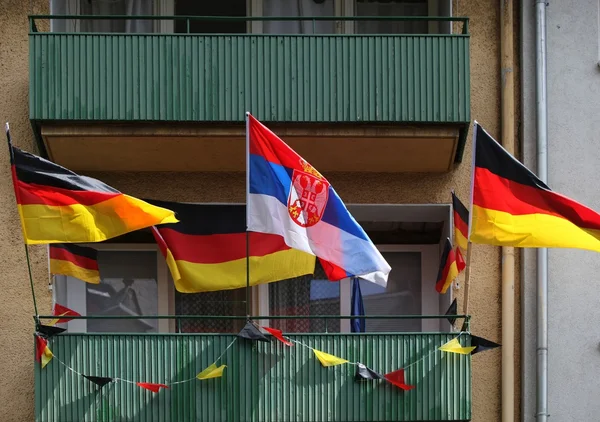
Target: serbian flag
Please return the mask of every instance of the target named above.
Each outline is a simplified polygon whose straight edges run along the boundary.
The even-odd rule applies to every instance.
[[[93,248],[85,247],[74,244],[65,243],[63,244],[53,244],[49,246],[50,270],[51,274],[57,274],[70,276],[89,283],[100,284],[100,277],[97,259],[97,250]]]
[[[467,251],[468,239],[469,213],[467,209],[463,204],[458,198],[453,191],[452,194],[453,214],[454,228],[455,245],[459,247],[463,251]]]
[[[441,259],[435,288],[438,293],[443,294],[445,293],[452,282],[459,274],[455,253],[448,238],[446,238],[444,251]]]
[[[331,268],[338,267],[346,272],[346,276],[358,276],[386,287],[390,267],[362,228],[349,213],[344,204],[328,181],[313,167],[266,127],[248,113],[248,214],[247,218],[249,231],[274,234],[283,236],[288,246],[314,255],[332,264]]]
[[[14,188],[25,244],[71,243],[100,242],[136,230],[160,224],[178,222],[172,211],[151,205],[141,200],[124,194],[98,180],[80,175],[40,157],[23,151],[10,145],[10,135],[7,127]]]
[[[283,237],[271,234],[257,233],[246,233],[245,228],[246,207],[233,205],[203,205],[150,201],[154,204],[166,207],[175,211],[180,222],[175,224],[167,224],[152,228],[153,234],[170,270],[177,290],[184,293],[189,293],[233,289],[245,287],[247,282],[247,264],[246,255],[249,250],[249,273],[251,286],[292,278],[314,273],[315,265],[315,256],[293,249],[285,244]]]
[[[480,126],[476,122],[474,126],[475,135],[473,183],[470,236],[470,240],[475,243],[496,245],[500,246],[558,248],[576,248],[600,252],[600,215],[591,209],[567,197],[553,191],[511,155]]]

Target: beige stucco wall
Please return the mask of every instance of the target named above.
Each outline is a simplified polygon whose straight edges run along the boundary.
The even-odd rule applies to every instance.
[[[3,289],[0,298],[0,329],[2,333],[3,356],[0,360],[0,403],[0,420],[29,421],[33,419],[34,399],[33,393],[32,302],[22,241],[10,179],[7,150],[0,147],[0,194],[1,200],[0,227],[0,271]],[[437,175],[367,174],[332,174],[327,176],[346,203],[449,203],[451,188],[466,202],[469,197],[471,142],[470,135],[462,164],[452,173]],[[499,2],[490,0],[453,0],[454,15],[470,16],[471,50],[472,118],[476,119],[493,135],[498,136],[500,124]],[[15,144],[29,150],[34,150],[32,130],[28,120],[28,52],[26,15],[30,12],[28,0],[0,0],[0,120],[10,120]],[[114,173],[94,175],[130,195],[167,200],[209,202],[245,201],[245,182],[243,174],[127,174]],[[476,245],[472,252],[471,298],[472,330],[476,335],[500,342],[500,252],[498,248]],[[473,359],[473,421],[483,422],[500,421],[500,350],[477,354]],[[44,248],[36,247],[31,251],[38,306],[41,313],[49,313],[52,297],[47,286],[47,261]],[[34,13],[46,13],[47,1],[36,0]],[[518,417],[519,389],[515,393],[515,413]],[[461,300],[464,290],[461,282],[461,289],[455,292]]]

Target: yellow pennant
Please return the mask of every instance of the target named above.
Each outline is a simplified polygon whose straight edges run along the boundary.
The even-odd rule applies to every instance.
[[[199,379],[199,380],[203,380],[208,379],[222,377],[224,369],[226,368],[226,365],[222,365],[218,368],[215,363],[213,363],[201,372],[195,377]]]
[[[326,367],[334,366],[342,364],[349,362],[344,359],[338,357],[315,349],[312,349],[315,355],[323,366]]]
[[[42,368],[46,368],[44,367],[52,360],[53,356],[53,354],[48,346],[46,346],[43,351],[42,355],[41,356],[41,362]]]
[[[439,350],[446,352],[453,353],[462,354],[466,355],[471,353],[476,347],[476,346],[467,347],[463,347],[458,340],[458,338],[455,338],[450,341],[439,347]]]

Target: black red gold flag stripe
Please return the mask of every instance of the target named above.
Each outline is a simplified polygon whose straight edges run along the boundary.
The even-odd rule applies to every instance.
[[[96,179],[79,175],[67,169],[40,157],[21,150],[10,144],[10,135],[7,130],[13,181],[25,244],[71,243],[100,242],[129,232],[159,224],[178,222],[172,211],[151,205],[141,200],[124,194]]]
[[[476,123],[474,128],[475,134],[473,184],[471,215],[470,240],[474,243],[516,247],[573,248],[591,250],[600,252],[600,214],[585,206],[565,196],[553,191],[522,164],[511,155],[480,126]]]
[[[455,253],[448,238],[447,237],[445,244],[444,251],[441,258],[437,280],[435,288],[438,293],[443,294],[445,293],[452,282],[458,275],[459,271],[458,271]]]
[[[453,191],[452,195],[453,213],[455,245],[461,248],[464,253],[467,249],[468,239],[469,212]]]
[[[59,274],[73,277],[86,282],[96,284],[100,283],[100,276],[97,258],[97,250],[89,247],[85,247],[74,244],[65,243],[63,244],[51,244],[49,247],[50,269],[51,274]]]
[[[247,235],[245,231],[246,206],[232,205],[205,205],[150,201],[153,204],[174,210],[180,222],[176,224],[161,225],[152,229],[156,240],[169,268],[177,290],[184,293],[190,293],[241,288],[246,286],[246,275]],[[316,258],[312,255],[292,249],[285,244],[283,237],[277,235],[251,232],[249,236],[250,276],[250,286],[287,279],[314,273]]]

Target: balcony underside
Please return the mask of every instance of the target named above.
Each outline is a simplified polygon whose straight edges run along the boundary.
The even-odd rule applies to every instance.
[[[471,356],[441,352],[437,348],[457,334],[315,334],[289,335],[304,344],[355,362],[360,362],[382,374],[412,365],[406,370],[406,383],[416,388],[406,392],[382,380],[357,382],[354,378],[356,366],[349,364],[326,368],[321,366],[311,350],[300,345],[287,347],[276,341],[254,343],[238,338],[219,363],[227,365],[223,377],[201,381],[193,379],[195,375],[214,362],[235,337],[231,335],[197,334],[193,335],[175,334],[154,335],[66,334],[53,337],[48,345],[56,357],[43,369],[35,364],[36,421],[40,422],[53,421],[115,420],[268,422],[317,421],[465,421],[471,418]],[[180,380],[191,380],[154,394],[124,381],[108,384],[101,389],[60,363],[59,359],[79,373],[94,376],[116,377],[135,382],[171,383]]]
[[[164,125],[156,124],[100,125],[96,122],[88,124],[45,124],[40,128],[45,149],[52,160],[75,171],[169,171],[188,172],[211,171],[245,171],[245,128],[241,125],[194,125],[179,123]],[[313,124],[269,124],[270,128],[313,165],[324,172],[447,172],[453,168],[460,137],[460,130],[442,125],[430,127],[404,126]]]

